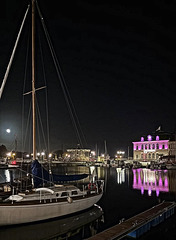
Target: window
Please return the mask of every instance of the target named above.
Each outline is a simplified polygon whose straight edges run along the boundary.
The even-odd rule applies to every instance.
[[[149,159],[151,159],[151,153],[149,153],[148,156]]]
[[[162,146],[163,150],[165,147],[164,143]]]
[[[153,144],[152,147],[152,149],[155,149],[155,144]]]
[[[141,154],[141,159],[143,159],[143,154]]]
[[[141,148],[143,151],[143,145],[142,143]]]
[[[73,195],[77,195],[79,193],[76,191],[72,191],[71,194]]]
[[[147,149],[147,144],[145,144],[145,149]]]
[[[63,197],[68,196],[67,192],[62,192],[61,197]]]
[[[152,159],[155,159],[155,154],[153,152],[152,157]]]
[[[156,149],[159,149],[159,144],[157,142],[156,147]]]

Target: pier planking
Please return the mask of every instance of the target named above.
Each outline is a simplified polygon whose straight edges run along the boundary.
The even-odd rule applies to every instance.
[[[149,230],[151,226],[155,226],[166,219],[171,215],[174,213],[174,209],[176,205],[176,203],[174,202],[163,202],[137,215],[118,224],[110,228],[91,237],[87,239],[90,240],[112,240],[121,239],[127,235],[129,235],[132,237],[136,237],[135,229],[136,230],[141,228],[140,235],[145,232]],[[170,215],[170,211],[172,212]]]

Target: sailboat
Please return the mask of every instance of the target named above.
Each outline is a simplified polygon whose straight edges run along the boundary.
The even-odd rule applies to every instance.
[[[38,8],[37,0],[31,0],[32,14],[32,102],[33,124],[33,168],[36,170],[32,173],[35,174],[32,188],[22,192],[17,191],[1,202],[0,203],[0,226],[7,225],[11,225],[28,223],[45,220],[51,219],[64,216],[75,213],[87,209],[91,207],[100,200],[103,194],[103,181],[100,180],[80,189],[73,185],[64,185],[52,184],[51,186],[51,181],[49,181],[50,185],[44,184],[48,182],[50,176],[47,172],[39,176],[39,178],[44,177],[43,186],[35,179],[38,179],[38,171],[41,167],[39,163],[36,159],[36,133],[35,112],[36,114],[35,105],[35,91],[36,93],[35,84],[35,30],[34,26],[35,20],[35,11],[36,3]],[[3,90],[5,84],[6,78],[2,85],[1,90]],[[71,179],[67,176],[65,176],[65,181]],[[10,63],[11,65],[14,53],[11,59]],[[79,179],[77,175],[75,179]],[[57,182],[57,176],[55,176]],[[81,176],[81,178],[87,176]],[[29,5],[27,10],[29,10]],[[27,11],[25,15],[26,17]]]

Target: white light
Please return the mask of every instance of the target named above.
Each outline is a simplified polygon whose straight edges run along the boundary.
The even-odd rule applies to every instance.
[[[9,133],[12,131],[10,129],[6,129],[6,132]]]
[[[40,154],[43,156],[46,154],[43,152]]]
[[[10,157],[11,156],[11,152],[8,152],[6,155]]]
[[[91,151],[91,153],[94,157],[95,155],[95,151]]]
[[[123,151],[117,151],[117,154],[125,154],[125,152]]]
[[[52,156],[51,152],[49,155],[49,158],[53,157]]]

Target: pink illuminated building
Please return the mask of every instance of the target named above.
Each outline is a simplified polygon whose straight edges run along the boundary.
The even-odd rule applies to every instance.
[[[176,151],[176,143],[173,134],[166,133],[160,130],[158,131],[157,131],[153,134],[146,137],[141,137],[140,141],[134,142],[133,143],[133,158],[134,160],[145,161],[157,160],[164,157],[172,155],[175,155]]]

